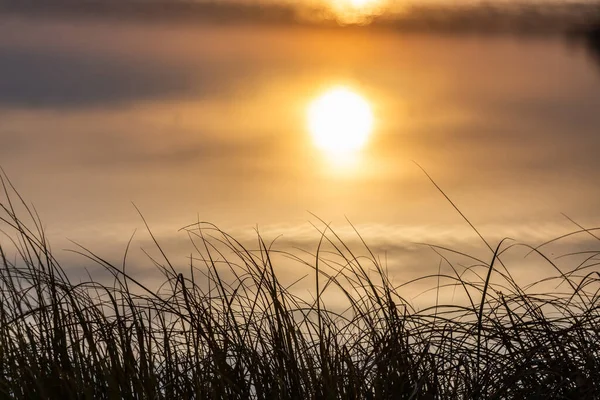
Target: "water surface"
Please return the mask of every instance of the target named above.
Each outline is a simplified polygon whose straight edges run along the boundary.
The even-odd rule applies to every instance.
[[[342,230],[349,229],[345,217],[351,220],[377,250],[391,254],[423,241],[469,249],[480,246],[478,239],[414,163],[420,163],[487,238],[495,240],[508,235],[533,244],[575,229],[560,213],[565,213],[588,227],[600,224],[597,212],[599,194],[600,69],[580,46],[555,38],[418,34],[282,26],[145,24],[141,22],[3,17],[0,21],[0,164],[27,199],[36,205],[57,248],[68,247],[67,236],[118,259],[132,230],[143,226],[131,202],[135,203],[161,238],[177,250],[181,236],[177,229],[198,219],[213,222],[227,230],[249,237],[257,224],[270,238],[282,233],[288,245],[315,244],[319,237],[308,223],[314,213]],[[307,129],[306,110],[311,101],[334,85],[347,85],[370,101],[375,117],[375,129],[352,165],[338,166],[314,145]],[[402,265],[415,268],[415,254]]]

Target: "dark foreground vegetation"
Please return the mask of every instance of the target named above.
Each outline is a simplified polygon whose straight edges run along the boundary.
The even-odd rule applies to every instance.
[[[179,271],[165,258],[152,261],[164,274],[164,284],[155,292],[128,274],[124,265],[112,265],[89,252],[81,251],[111,274],[110,284],[68,276],[51,253],[38,217],[9,186],[5,186],[0,213],[5,234],[0,241],[0,398],[41,399],[167,399],[186,398],[213,399],[513,399],[600,398],[600,314],[598,310],[598,281],[593,252],[584,263],[545,281],[561,288],[550,293],[535,294],[535,286],[519,288],[502,260],[502,252],[511,248],[506,242],[491,251],[487,262],[473,260],[472,270],[482,278],[465,281],[458,272],[438,277],[466,295],[464,305],[447,304],[415,311],[402,297],[402,288],[393,286],[376,257],[357,258],[332,231],[325,231],[313,262],[304,264],[315,295],[311,300],[296,296],[292,286],[282,284],[274,259],[280,256],[259,238],[260,249],[252,251],[212,225],[198,224],[185,228],[198,249],[187,267]],[[346,310],[325,306],[326,293],[337,290],[348,306]]]

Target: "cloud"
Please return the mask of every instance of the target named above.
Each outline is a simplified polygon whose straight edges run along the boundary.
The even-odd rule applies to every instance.
[[[133,66],[102,58],[62,53],[54,51],[39,51],[33,52],[19,49],[4,48],[0,50],[0,105],[19,107],[82,107],[121,103],[141,98],[161,97],[172,93],[186,90],[185,78],[172,74],[152,69],[140,69]]]
[[[491,262],[492,252],[468,234],[469,227],[455,226],[443,231],[414,226],[410,227],[382,224],[367,224],[356,226],[382,267],[386,270],[394,285],[399,285],[424,276],[437,274],[440,269],[443,274],[454,276],[455,272],[461,273],[475,264],[480,274],[486,267],[468,256],[479,258],[485,264]],[[314,264],[314,257],[320,238],[319,232],[308,224],[294,226],[272,225],[260,230],[268,246],[273,238],[284,235],[273,244],[272,263],[282,283],[287,285],[304,276],[309,277],[296,285],[295,289],[305,294],[314,288],[314,270],[309,266]],[[510,248],[501,254],[502,260],[510,272],[522,285],[538,281],[540,277],[555,276],[557,272],[548,260],[536,254],[530,254],[530,247],[518,245],[508,248],[515,243],[523,243],[535,246],[572,231],[569,223],[561,225],[516,227],[514,234],[516,241],[506,241],[503,249]],[[593,254],[589,252],[597,249],[597,240],[583,232],[549,244],[539,249],[548,259],[564,272],[572,270]],[[160,263],[166,263],[153,241],[142,228],[134,238],[128,256],[127,271],[143,283],[157,284],[161,282],[161,274],[147,254]],[[201,271],[207,271],[201,257],[185,233],[172,229],[153,229],[154,234],[163,250],[177,271],[188,274],[190,266],[190,256],[194,257],[193,265]],[[103,258],[120,267],[130,232],[121,237],[100,241],[90,235],[76,239]],[[343,241],[359,258],[363,268],[375,277],[374,267],[369,254],[353,229],[346,224],[339,224],[333,227]],[[73,278],[84,277],[83,268],[87,268],[94,277],[110,277],[99,266],[74,253],[57,252],[58,259]],[[222,253],[213,252],[221,277],[230,280],[234,279],[222,257],[233,263],[242,263],[234,253],[218,242],[219,234],[215,234],[217,239],[209,239]],[[249,250],[258,253],[257,235],[250,227],[238,227],[225,230]],[[413,297],[437,285],[436,277],[401,287],[400,293]],[[334,262],[345,264],[345,260],[332,254],[337,251],[326,243],[321,250],[322,270],[327,270],[327,265],[339,269]],[[426,245],[414,245],[414,240],[424,240],[447,249],[437,248],[438,254]],[[290,253],[305,261],[308,265],[286,256],[281,252]],[[467,272],[464,279],[476,281],[481,278]],[[205,251],[199,239],[195,238],[201,252]],[[574,251],[582,254],[560,257]],[[331,233],[328,238],[339,244]],[[499,274],[494,274],[492,279],[500,279]],[[497,265],[498,270],[503,270],[503,266]],[[66,248],[75,248],[69,243]],[[205,231],[207,239],[210,231]],[[592,265],[592,260],[584,265]],[[353,258],[347,254],[347,259]]]
[[[192,64],[178,64],[131,57],[121,57],[117,54],[92,53],[83,51],[75,52],[4,45],[0,45],[0,108],[11,108],[81,109],[95,107],[114,107],[139,101],[164,100],[171,98],[202,98],[208,96],[215,97],[230,93],[237,83],[244,80],[247,71],[243,71],[232,65],[224,66],[216,62],[205,61],[202,65]]]

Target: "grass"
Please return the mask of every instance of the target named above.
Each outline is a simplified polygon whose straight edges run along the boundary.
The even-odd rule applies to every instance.
[[[436,291],[448,286],[464,294],[465,304],[438,304],[417,311],[402,296],[403,286],[394,286],[375,255],[359,257],[325,224],[316,253],[310,257],[278,252],[258,237],[259,248],[253,251],[210,224],[199,223],[184,228],[198,251],[185,269],[176,269],[162,253],[162,260],[152,259],[165,280],[156,291],[126,272],[126,261],[117,266],[82,248],[80,253],[103,267],[112,276],[110,285],[91,278],[74,283],[53,256],[36,212],[24,202],[6,179],[2,179],[5,198],[0,204],[0,217],[6,229],[0,254],[0,398],[125,399],[461,399],[517,399],[600,398],[599,276],[593,252],[586,262],[548,278],[524,288],[519,287],[502,260],[505,253],[515,246],[506,241],[491,247],[489,261],[473,259],[470,276],[481,277],[467,281],[456,266],[451,274],[423,277],[439,282]],[[314,282],[313,297],[299,296],[292,285],[282,283],[276,263],[283,256],[306,268],[307,278]],[[346,307],[329,306],[327,295],[336,291]],[[542,283],[560,285],[560,291],[535,293]],[[582,229],[585,234],[594,235],[594,231]]]

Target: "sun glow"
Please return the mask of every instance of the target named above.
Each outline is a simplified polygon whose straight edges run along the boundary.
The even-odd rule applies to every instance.
[[[325,0],[328,5],[327,7],[331,9],[335,15],[339,23],[346,24],[368,24],[375,16],[380,14],[386,7],[388,0]]]
[[[364,147],[373,128],[373,116],[370,105],[364,98],[345,87],[338,87],[328,91],[310,104],[308,111],[308,123],[315,145],[326,152],[337,155],[346,155],[354,153]]]
[[[354,7],[358,8],[367,6],[374,2],[374,0],[348,0],[350,4]]]

